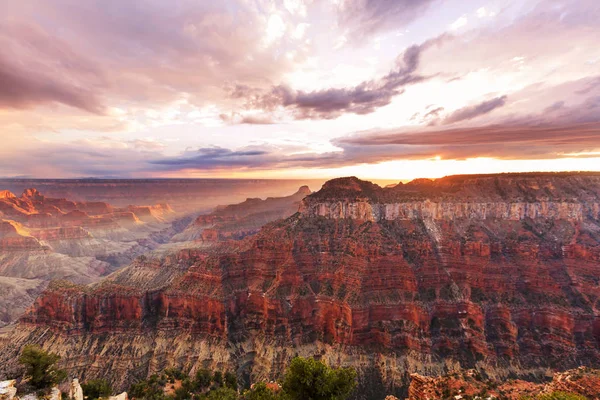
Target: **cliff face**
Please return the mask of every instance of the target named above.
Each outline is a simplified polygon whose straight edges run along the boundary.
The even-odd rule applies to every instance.
[[[65,366],[92,376],[105,376],[119,385],[172,364],[191,370],[211,365],[233,367],[244,380],[277,378],[293,354],[318,356],[333,364],[352,365],[360,371],[363,391],[375,388],[378,381],[400,395],[410,372],[434,374],[476,367],[491,376],[541,376],[546,370],[573,367],[583,364],[600,366],[600,224],[598,213],[600,198],[600,175],[573,175],[509,175],[474,177],[451,177],[433,181],[420,181],[385,189],[350,177],[329,182],[320,191],[305,198],[297,215],[264,226],[258,233],[241,241],[226,241],[136,262],[101,284],[90,287],[51,288],[35,302],[11,338],[13,350],[32,340],[63,354]],[[14,354],[7,350],[0,363],[9,361]]]

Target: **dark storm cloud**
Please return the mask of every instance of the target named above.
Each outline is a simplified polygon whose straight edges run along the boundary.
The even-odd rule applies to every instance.
[[[339,10],[339,24],[343,27],[347,27],[353,36],[357,38],[380,31],[403,28],[421,16],[437,0],[345,0],[340,3]]]
[[[270,111],[280,106],[291,109],[296,119],[329,119],[336,118],[345,113],[352,113],[361,115],[371,113],[381,107],[388,105],[394,97],[403,93],[405,86],[426,80],[428,77],[420,75],[417,71],[419,67],[421,54],[425,50],[444,41],[447,37],[441,36],[418,45],[410,46],[398,57],[392,70],[386,75],[376,80],[364,81],[356,86],[345,88],[332,88],[307,92],[280,85],[273,88],[267,94],[260,94],[254,89],[237,85],[231,93],[234,98],[247,97],[248,107]]]
[[[472,106],[465,107],[457,110],[450,115],[444,119],[443,123],[449,124],[472,119],[489,113],[496,109],[505,105],[506,103],[507,96],[501,96],[488,101],[485,101],[476,105]]]

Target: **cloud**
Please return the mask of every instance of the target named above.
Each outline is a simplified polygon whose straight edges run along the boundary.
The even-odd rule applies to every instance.
[[[421,53],[433,45],[437,45],[446,40],[447,36],[441,36],[417,45],[412,45],[397,57],[394,67],[389,73],[379,79],[366,81],[352,87],[342,88],[332,88],[308,92],[300,90],[295,90],[285,85],[274,86],[267,94],[261,94],[258,90],[246,86],[238,85],[233,88],[231,94],[233,98],[247,97],[247,108],[272,111],[279,107],[290,109],[296,119],[334,119],[345,113],[350,113],[362,115],[371,113],[381,107],[388,105],[395,96],[402,94],[406,86],[424,81],[429,78],[417,73],[420,63]]]
[[[235,112],[227,114],[224,113],[219,115],[220,119],[224,122],[228,124],[233,124],[264,125],[269,125],[274,124],[278,121],[271,115],[267,114],[245,114],[245,115]]]
[[[437,107],[431,106],[426,109],[424,115],[419,112],[415,113],[411,118],[411,121],[416,121],[422,124],[435,125],[445,109],[444,107]]]
[[[58,80],[51,76],[35,71],[28,70],[17,65],[9,64],[0,58],[0,108],[29,108],[39,104],[56,102],[97,114],[102,114],[105,108],[93,93],[64,81]]]
[[[458,30],[462,28],[468,24],[468,17],[465,15],[464,15],[460,17],[450,25],[450,29],[453,30]]]
[[[160,144],[151,145],[148,141],[137,141],[119,142],[111,138],[101,138],[97,140],[80,140],[68,143],[59,143],[45,142],[32,139],[24,146],[16,148],[14,152],[7,154],[0,158],[0,170],[8,176],[13,175],[24,175],[42,178],[51,178],[62,177],[66,178],[89,177],[140,177],[149,176],[150,165],[147,160],[162,157]]]
[[[275,57],[275,48],[265,44],[268,24],[257,5],[241,1],[204,2],[181,0],[172,4],[157,0],[134,0],[98,2],[94,0],[81,0],[75,6],[71,0],[29,0],[12,4],[0,18],[0,45],[2,52],[0,67],[0,107],[22,108],[57,102],[95,113],[103,113],[105,105],[127,107],[159,107],[185,96],[191,104],[201,106],[205,104],[228,104],[229,98],[223,90],[224,83],[232,81],[259,86],[280,78],[293,64],[284,57]]]
[[[386,30],[403,28],[424,14],[430,6],[436,2],[436,0],[343,0],[339,2],[338,11],[338,19],[341,26],[346,27],[354,38],[359,38],[365,35],[369,35]]]
[[[460,159],[480,157],[490,157],[502,159],[540,159],[561,157],[568,153],[577,153],[600,149],[600,124],[582,124],[551,126],[484,126],[472,128],[427,131],[397,132],[390,132],[339,139],[334,142],[342,148],[346,157],[352,157],[355,161],[369,163],[401,159],[418,159],[439,157],[443,159]]]
[[[0,47],[2,51],[0,58],[0,108],[27,109],[41,104],[59,103],[95,114],[103,114],[106,108],[93,89],[101,79],[99,73],[89,61],[72,51],[63,41],[52,37],[38,27],[25,23],[18,23],[11,20],[5,21],[0,20]],[[84,78],[89,78],[83,83]]]
[[[446,159],[460,159],[478,157],[491,157],[505,159],[544,159],[562,157],[566,155],[598,151],[600,147],[600,86],[595,86],[596,77],[590,77],[553,86],[542,86],[538,89],[526,87],[522,91],[514,93],[512,102],[518,102],[519,111],[525,98],[542,105],[546,102],[548,106],[542,106],[538,112],[529,113],[507,114],[471,121],[501,107],[509,107],[506,95],[456,110],[443,118],[441,107],[432,106],[425,111],[423,116],[419,113],[413,117],[429,123],[430,127],[417,127],[375,132],[361,133],[333,140],[333,144],[343,150],[344,158],[369,163],[401,159],[412,159],[440,157]],[[442,124],[457,124],[452,128],[441,129],[432,125],[432,121]],[[558,96],[567,96],[563,100]]]
[[[457,110],[443,120],[443,123],[450,124],[475,118],[489,113],[496,109],[505,105],[506,103],[507,96],[502,96],[477,104],[477,105],[465,107]]]
[[[1,172],[79,176],[96,174],[131,176],[192,169],[333,167],[406,158],[495,156],[508,158],[553,157],[595,149],[600,110],[600,79],[590,60],[596,60],[600,7],[597,0],[541,0],[528,7],[507,7],[494,18],[476,18],[490,12],[473,8],[467,17],[470,29],[405,48],[431,32],[442,32],[462,11],[450,18],[435,7],[442,1],[382,0],[289,1],[251,0],[195,1],[129,0],[117,1],[28,0],[13,2],[0,17],[0,118],[4,141],[0,156]],[[307,150],[256,144],[292,137],[317,143]],[[356,134],[327,141],[333,136],[376,126],[397,126],[395,130]],[[74,137],[96,137],[119,131],[121,141],[95,140],[72,141]],[[333,119],[347,113],[362,116],[334,121],[297,122],[290,119]],[[377,72],[398,49],[405,49],[387,71]],[[380,49],[357,40],[377,36]],[[159,138],[163,141],[122,139],[126,135]],[[365,74],[357,80],[343,81],[350,71]],[[333,48],[341,36],[353,47]],[[336,64],[350,66],[343,74],[329,67]],[[401,127],[410,117],[422,127]],[[337,12],[338,24],[331,24],[331,12]],[[404,37],[383,33],[401,29]],[[433,20],[418,21],[426,12]],[[218,152],[208,145],[217,143],[222,146]],[[259,127],[231,126],[239,124],[264,125]],[[201,150],[183,150],[191,144]],[[376,115],[365,116],[391,104]],[[315,153],[336,147],[339,151]],[[586,78],[576,85],[564,84]],[[287,126],[265,126],[285,122]],[[456,111],[456,104],[468,104]]]

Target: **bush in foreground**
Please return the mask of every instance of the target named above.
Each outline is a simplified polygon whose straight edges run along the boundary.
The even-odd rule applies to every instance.
[[[95,380],[91,380],[80,385],[84,394],[86,399],[91,400],[106,398],[112,395],[112,389],[110,385],[107,381],[100,379]]]
[[[67,378],[67,374],[65,370],[59,369],[55,364],[61,359],[57,354],[47,352],[37,345],[26,345],[23,349],[21,354],[18,360],[20,364],[25,367],[25,378],[29,380],[29,384],[36,390],[42,390],[47,389],[62,382]]]
[[[557,391],[549,394],[540,395],[535,398],[535,400],[588,400],[586,397],[576,394],[569,393]]]
[[[283,383],[283,389],[286,395],[293,400],[343,400],[347,398],[356,387],[356,373],[354,369],[350,368],[333,368],[329,367],[322,362],[309,358],[296,357],[292,361],[285,375]]]

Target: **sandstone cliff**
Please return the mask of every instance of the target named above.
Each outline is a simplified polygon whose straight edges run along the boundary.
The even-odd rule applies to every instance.
[[[23,318],[0,357],[6,371],[19,346],[32,341],[63,355],[65,366],[88,376],[104,376],[120,386],[172,364],[192,371],[203,366],[235,369],[243,380],[276,379],[294,354],[320,357],[335,365],[352,365],[360,371],[362,392],[366,398],[383,398],[385,393],[405,394],[409,372],[436,374],[474,367],[492,377],[543,377],[549,370],[600,364],[600,223],[599,218],[600,174],[518,174],[514,175],[448,177],[434,181],[422,180],[385,189],[352,177],[330,181],[320,191],[305,198],[297,215],[265,225],[258,233],[239,241],[227,241],[138,261],[101,284],[85,287],[50,287]]]

